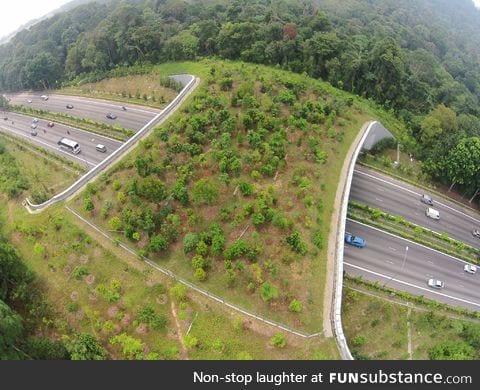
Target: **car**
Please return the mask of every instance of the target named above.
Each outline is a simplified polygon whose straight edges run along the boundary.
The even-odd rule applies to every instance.
[[[32,103],[32,101],[33,100],[29,99],[28,98],[27,103]]]
[[[430,196],[426,194],[422,194],[421,201],[422,202],[426,204],[431,206],[432,204],[433,206],[433,200]]]
[[[475,265],[471,264],[465,264],[464,269],[464,271],[471,274],[475,274],[477,271],[477,267]]]
[[[37,132],[33,127],[30,132],[30,133],[32,136],[36,136],[37,134]]]
[[[2,118],[4,119],[2,120],[8,120],[8,117],[6,116]]]
[[[107,118],[112,119],[113,119],[113,120],[117,118],[117,116],[115,114],[111,113],[107,113],[106,116]]]
[[[345,235],[345,242],[350,245],[360,248],[364,248],[366,245],[366,240],[359,236],[356,236],[350,233],[346,232]]]
[[[33,118],[32,123],[38,123],[39,121],[39,119],[37,118]]]
[[[66,107],[68,109],[72,109],[75,107],[71,104],[67,104]]]
[[[476,228],[475,227],[472,231],[472,235],[475,237],[480,238],[480,230]]]
[[[440,218],[439,211],[430,207],[428,207],[425,212],[427,217],[437,220],[441,219]]]
[[[440,289],[444,288],[444,282],[437,279],[433,279],[433,278],[428,280],[428,286],[433,288]]]
[[[54,127],[54,122],[49,121],[47,124],[48,127]]]
[[[42,95],[41,98],[42,99],[45,101],[49,99],[50,98],[46,95]]]
[[[102,144],[97,144],[95,148],[96,148],[96,150],[100,152],[105,153],[107,150],[106,146]]]
[[[37,124],[36,123],[32,123],[31,126],[32,129],[36,129],[37,128]]]

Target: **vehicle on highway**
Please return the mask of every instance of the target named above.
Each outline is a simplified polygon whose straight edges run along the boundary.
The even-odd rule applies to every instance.
[[[39,121],[39,119],[37,118],[33,118],[32,123],[38,123]]]
[[[124,106],[122,106],[122,110],[125,111],[128,109]]]
[[[433,287],[431,288],[441,289],[445,287],[444,282],[436,279],[433,279],[433,278],[428,280],[428,286]]]
[[[37,134],[37,130],[36,132],[35,128],[32,128],[30,132],[30,133],[32,136],[36,136]]]
[[[78,154],[81,150],[80,145],[75,141],[71,140],[67,138],[61,138],[57,143],[60,147],[69,151],[73,153],[74,154]]]
[[[8,120],[8,117],[6,116],[2,118],[4,119],[2,120]]]
[[[426,194],[422,194],[421,201],[426,204],[431,205],[429,206],[433,205],[433,200],[430,196]]]
[[[345,235],[345,242],[350,245],[360,248],[364,248],[366,245],[366,240],[359,236],[352,235],[351,233],[346,232]]]
[[[471,274],[475,274],[477,271],[477,267],[475,265],[471,264],[465,264],[464,269],[464,271]]]
[[[105,153],[107,150],[106,146],[101,144],[97,144],[96,146],[96,150],[100,152]]]
[[[116,115],[111,113],[107,113],[106,116],[107,118],[112,119],[116,119],[117,117]]]
[[[37,124],[36,123],[32,123],[31,126],[32,129],[36,129],[37,128]]]
[[[428,207],[425,212],[427,217],[437,220],[441,219],[440,218],[439,211],[430,207]]]
[[[48,127],[54,127],[54,122],[49,121],[47,124]]]
[[[32,101],[33,100],[29,99],[28,98],[27,103],[32,103]]]
[[[71,104],[67,104],[66,107],[68,109],[72,109],[75,107]]]
[[[480,238],[480,230],[476,228],[475,227],[472,231],[472,235],[475,237]]]
[[[41,98],[42,99],[45,101],[49,99],[50,98],[46,95],[42,95]]]

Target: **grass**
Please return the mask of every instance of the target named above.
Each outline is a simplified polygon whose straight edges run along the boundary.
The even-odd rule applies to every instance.
[[[56,206],[41,214],[29,215],[24,209],[13,202],[8,202],[6,207],[0,207],[0,215],[9,223],[3,224],[3,231],[17,249],[27,264],[36,274],[47,302],[55,310],[55,317],[50,324],[51,336],[67,338],[78,332],[93,332],[107,350],[110,359],[129,359],[133,356],[124,355],[120,347],[110,343],[112,336],[125,333],[141,342],[145,350],[137,358],[181,359],[181,344],[179,335],[185,335],[193,320],[191,332],[198,340],[198,345],[186,352],[191,359],[232,359],[241,358],[268,359],[334,359],[338,357],[333,339],[317,338],[309,340],[287,337],[288,343],[284,349],[273,350],[269,342],[275,331],[253,321],[232,315],[231,311],[189,291],[186,301],[179,304],[171,301],[168,291],[172,285],[172,281],[114,245],[103,241],[96,233],[88,234],[79,220],[60,206]],[[154,308],[156,314],[167,318],[166,328],[156,330],[138,320],[140,310],[147,305]],[[111,287],[113,280],[120,286],[118,300],[110,301],[104,297],[99,286]],[[181,327],[177,327],[171,307],[176,308]],[[85,275],[76,277],[81,269]]]
[[[134,75],[116,78],[110,78],[94,83],[87,83],[76,86],[65,87],[60,90],[56,91],[56,93],[81,96],[104,99],[158,108],[162,108],[172,100],[176,96],[176,92],[171,89],[162,87],[159,83],[161,74],[152,73],[145,75]]]
[[[29,196],[35,193],[42,193],[48,198],[60,192],[78,179],[78,171],[74,168],[62,163],[62,159],[55,159],[44,155],[39,151],[35,147],[23,144],[15,139],[1,136],[1,140],[8,153],[14,156],[22,176],[25,177],[29,184],[29,188],[23,195]]]
[[[323,296],[327,250],[326,245],[339,173],[343,164],[344,157],[363,123],[372,117],[355,103],[350,107],[344,105],[328,128],[320,123],[315,132],[308,126],[304,131],[283,123],[287,133],[286,158],[273,178],[267,176],[252,180],[251,171],[262,167],[254,161],[246,162],[245,157],[253,154],[245,138],[246,129],[239,122],[232,135],[233,148],[244,160],[244,167],[238,179],[231,176],[231,185],[220,185],[220,196],[215,205],[200,207],[192,203],[185,207],[170,201],[181,221],[179,239],[160,255],[150,254],[150,258],[182,277],[250,311],[307,332],[322,331]],[[202,84],[185,105],[183,112],[176,113],[164,127],[169,134],[177,133],[182,143],[188,142],[176,126],[188,120],[197,109],[199,115],[203,114],[200,96],[217,96],[233,114],[241,118],[247,110],[239,107],[229,107],[229,102],[236,91],[251,80],[256,98],[268,116],[271,103],[270,94],[259,91],[263,82],[277,94],[284,89],[285,80],[292,79],[292,83],[306,83],[302,76],[279,71],[272,72],[269,68],[238,63],[203,61],[199,63],[170,64],[156,67],[159,73],[167,74],[174,68],[176,73],[190,73],[202,76]],[[168,149],[173,141],[161,142],[157,136],[151,136],[149,146],[141,146],[109,173],[107,182],[98,181],[98,194],[93,197],[95,212],[83,214],[105,230],[111,230],[107,222],[113,216],[120,216],[126,207],[138,209],[128,198],[125,204],[117,201],[118,191],[127,191],[133,177],[138,177],[133,162],[137,155],[151,156],[154,164],[164,163],[164,173],[160,177],[169,189],[174,186],[180,167],[190,160],[194,166],[196,179],[208,176],[218,181],[218,168],[208,145],[199,157],[177,156],[166,166],[165,161],[171,153]],[[222,258],[214,258],[206,281],[198,282],[194,278],[190,257],[182,252],[182,239],[187,232],[201,232],[213,221],[219,222],[224,230],[228,247],[245,232],[242,238],[263,248],[257,263],[253,264],[244,258],[233,262],[235,281],[233,286],[228,286]],[[276,198],[275,209],[292,221],[294,228],[282,232],[268,223],[255,227],[249,215],[245,216],[243,211],[261,191],[272,191]],[[319,100],[327,103],[347,99],[349,95],[334,90],[326,84],[311,80],[312,85],[298,99],[299,103]],[[283,240],[296,229],[308,248],[308,254],[304,257],[290,251]],[[308,148],[309,138],[316,135],[320,140],[320,146],[328,158],[324,164],[314,162]],[[266,304],[260,297],[260,285],[267,280],[280,291],[279,297]],[[239,178],[254,184],[255,194],[249,197],[234,195],[235,183]],[[224,73],[233,79],[233,91],[219,91],[218,83]],[[137,245],[133,240],[127,243],[138,251],[144,250],[149,237],[142,231]],[[113,207],[107,219],[101,217],[99,211],[106,199],[112,201]],[[289,302],[295,298],[302,302],[302,313],[288,311]],[[280,105],[279,118],[286,122],[292,108],[287,105]],[[323,238],[324,244],[320,249],[311,243],[315,231]],[[76,210],[83,212],[83,194],[72,203]],[[301,190],[295,177],[302,178],[309,190]],[[122,183],[122,188],[115,192],[110,185],[114,181]],[[223,207],[231,215],[224,221],[220,216]],[[143,204],[158,210],[158,205],[150,204],[142,199]],[[187,187],[191,195],[193,179]],[[115,236],[121,240],[125,240],[121,232]]]
[[[434,311],[427,306],[411,305],[407,307],[407,301],[376,291],[372,291],[357,284],[352,280],[346,280],[343,293],[342,320],[349,347],[356,358],[384,360],[395,359],[409,359],[408,346],[408,333],[407,322],[410,322],[410,329],[413,360],[422,360],[429,359],[428,351],[434,345],[448,340],[463,341],[462,331],[467,324],[478,324],[478,322],[440,309]]]

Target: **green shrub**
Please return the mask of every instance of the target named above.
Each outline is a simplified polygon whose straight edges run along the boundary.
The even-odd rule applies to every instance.
[[[278,348],[284,348],[286,345],[286,339],[283,333],[278,332],[272,338],[271,337],[270,344]]]

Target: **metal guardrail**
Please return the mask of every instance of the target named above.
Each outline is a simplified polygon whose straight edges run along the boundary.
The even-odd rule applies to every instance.
[[[336,256],[336,262],[334,282],[334,308],[332,315],[333,328],[337,341],[342,359],[345,360],[354,360],[347,343],[343,330],[341,315],[342,296],[343,284],[343,266],[344,244],[344,239],[347,213],[348,203],[354,169],[357,158],[368,135],[373,125],[380,124],[375,121],[369,124],[357,145],[353,154],[349,162],[349,166],[342,197],[342,201],[337,234]]]
[[[104,160],[98,164],[65,190],[46,201],[40,204],[33,204],[27,197],[22,203],[30,213],[37,213],[58,202],[65,200],[74,195],[79,191],[91,180],[98,176],[104,170],[120,159],[150,131],[153,127],[166,118],[186,95],[191,91],[193,87],[198,85],[198,79],[192,75],[186,75],[190,80],[175,98],[157,115],[144,126],[134,135],[114,152]]]

